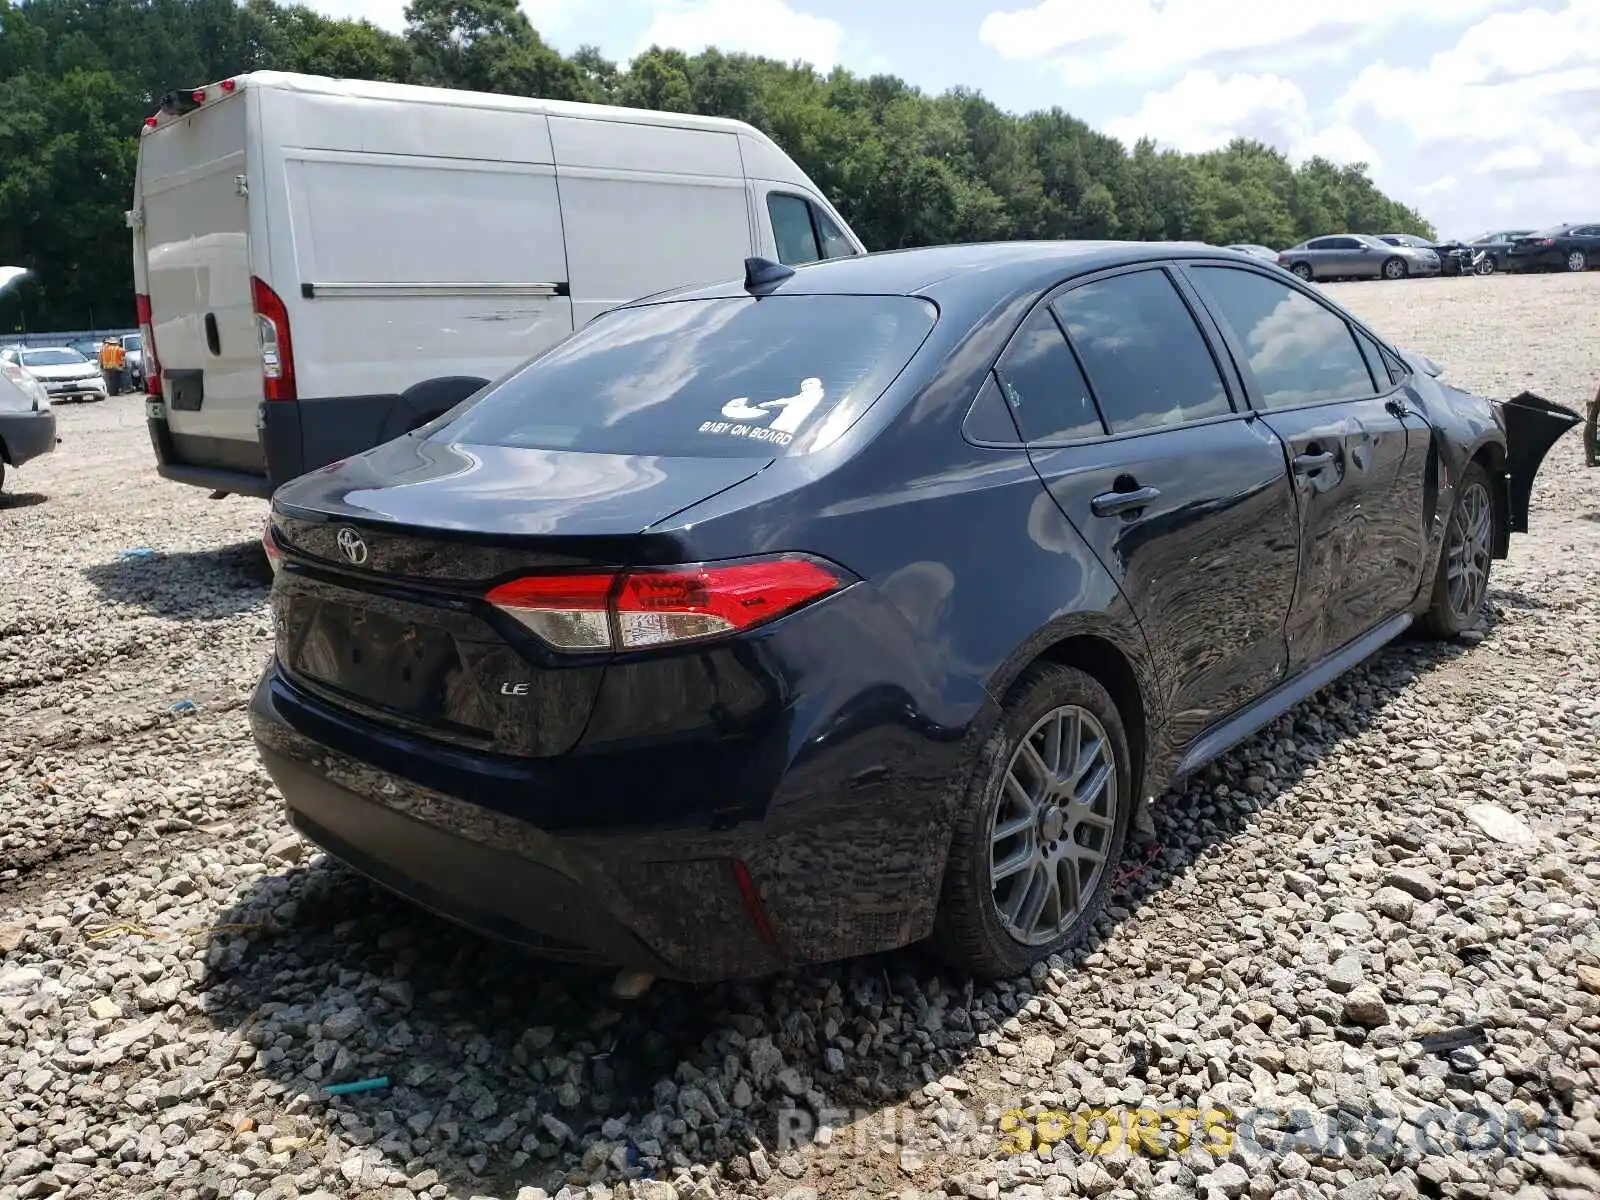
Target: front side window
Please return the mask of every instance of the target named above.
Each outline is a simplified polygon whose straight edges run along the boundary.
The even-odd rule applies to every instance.
[[[798,454],[828,444],[885,391],[915,354],[936,322],[936,309],[924,300],[903,296],[779,295],[671,302],[617,310],[600,317],[431,431],[431,439],[457,443],[646,456],[715,457],[770,457]]]
[[[1357,330],[1355,335],[1360,351],[1365,362],[1374,385],[1378,391],[1386,391],[1396,380],[1391,378],[1391,373],[1381,350],[1373,340]]]
[[[767,202],[779,259],[783,264],[795,266],[818,261],[821,255],[810,217],[810,207],[805,200],[791,195],[770,194]]]
[[[857,252],[839,226],[822,210],[804,198],[792,194],[772,193],[766,198],[780,263],[797,266],[821,260],[852,256]]]
[[[1119,433],[1204,419],[1233,411],[1218,368],[1189,308],[1164,270],[1145,270],[1092,282],[1070,290],[1053,304],[1080,359],[1110,431]]]
[[[1086,380],[1049,306],[1041,306],[1022,324],[996,369],[1007,403],[1011,406],[1024,438],[1032,442],[1063,441],[1103,434],[1104,430]]]
[[[1259,389],[1263,406],[1270,409],[1373,395],[1374,384],[1350,327],[1343,318],[1293,287],[1250,271],[1223,267],[1195,267],[1191,272],[1218,316],[1230,326],[1242,347]]]

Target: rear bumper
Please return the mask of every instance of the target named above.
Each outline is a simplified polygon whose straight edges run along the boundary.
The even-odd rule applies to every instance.
[[[47,410],[42,412],[0,413],[0,448],[5,462],[17,467],[53,450],[57,443],[55,413]]]
[[[147,416],[147,429],[155,455],[158,474],[165,479],[210,490],[269,499],[274,487],[266,474],[193,463],[184,460],[179,453],[169,425],[164,416],[156,415],[161,405],[156,401],[151,401],[151,408]]]
[[[620,744],[603,738],[605,727],[645,720],[616,707],[699,711],[691,694],[654,696],[645,673],[632,677],[613,700],[599,700],[583,744],[566,754],[534,759],[490,754],[433,741],[335,704],[299,686],[274,663],[256,689],[249,718],[263,762],[281,789],[292,825],[335,857],[403,896],[475,930],[552,958],[629,966],[688,981],[739,978],[906,945],[931,931],[955,804],[994,709],[957,728],[936,728],[917,716],[904,691],[879,688],[849,700],[847,717],[836,691],[735,717],[712,708],[695,727]],[[844,603],[813,609],[814,622],[778,623],[751,659],[772,664],[798,647],[845,636],[863,611]]]
[[[109,393],[104,378],[97,377],[91,380],[76,381],[69,385],[63,386],[46,383],[46,389],[52,403],[105,399]]]

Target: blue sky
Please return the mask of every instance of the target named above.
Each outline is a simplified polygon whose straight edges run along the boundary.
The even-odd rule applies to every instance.
[[[1316,152],[1341,161],[1367,161],[1383,189],[1417,207],[1447,235],[1466,236],[1487,229],[1600,219],[1600,0],[927,0],[523,0],[524,10],[548,41],[566,52],[588,42],[622,62],[654,42],[694,52],[708,45],[866,72],[888,71],[933,92],[964,84],[1014,112],[1057,105],[1127,142],[1143,134],[1182,150],[1206,149],[1240,133],[1274,143],[1298,160]],[[323,12],[367,17],[390,29],[402,28],[404,0],[312,0]]]

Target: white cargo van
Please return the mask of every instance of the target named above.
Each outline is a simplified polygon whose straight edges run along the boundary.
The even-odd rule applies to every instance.
[[[167,95],[141,136],[130,228],[149,391],[148,426],[162,476],[221,492],[264,496],[283,481],[406,433],[617,304],[665,289],[739,275],[749,255],[796,263],[866,252],[809,178],[765,134],[737,121],[438,89],[262,72]]]

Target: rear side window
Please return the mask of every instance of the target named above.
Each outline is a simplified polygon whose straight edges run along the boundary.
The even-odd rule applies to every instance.
[[[1233,411],[1218,369],[1189,308],[1164,271],[1146,270],[1092,282],[1067,292],[1053,303],[1077,351],[1106,422],[1114,434],[1216,417]]]
[[[1022,324],[996,369],[1006,399],[1013,411],[1025,440],[1034,442],[1071,440],[1105,433],[1087,383],[1058,324],[1047,306],[1041,306]]]
[[[810,216],[810,207],[805,200],[794,196],[773,194],[768,196],[768,208],[780,262],[789,265],[800,265],[820,260],[821,254]]]
[[[1250,271],[1223,267],[1196,267],[1190,272],[1220,317],[1232,327],[1257,383],[1264,408],[1271,409],[1373,395],[1375,387],[1349,325],[1342,317],[1293,287]]]
[[[647,456],[766,457],[803,453],[831,441],[877,399],[917,352],[936,321],[936,309],[924,300],[901,296],[779,296],[674,302],[613,311],[601,317],[516,373],[432,433],[433,439],[461,443]]]
[[[1375,387],[1380,391],[1386,391],[1396,380],[1392,379],[1381,349],[1367,336],[1357,330],[1355,334],[1360,351],[1365,361]]]

